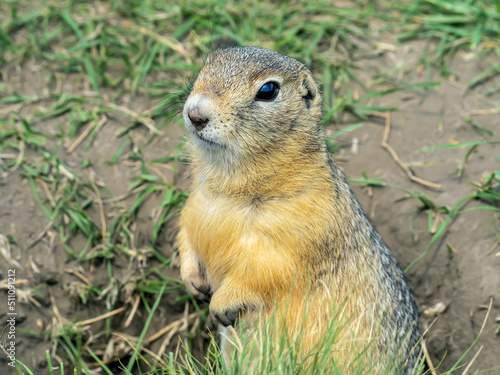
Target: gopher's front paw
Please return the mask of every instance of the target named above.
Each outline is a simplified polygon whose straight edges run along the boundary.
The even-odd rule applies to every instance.
[[[191,294],[195,297],[206,302],[210,302],[213,292],[210,284],[205,278],[200,266],[196,265],[191,267],[187,266],[181,268],[181,277],[186,287]]]
[[[206,280],[202,279],[203,280],[190,281],[191,287],[188,287],[188,289],[192,295],[199,299],[204,301],[205,302],[209,303],[213,294],[210,284]]]
[[[245,309],[244,305],[238,305],[238,306],[218,311],[214,311],[210,305],[210,311],[216,322],[225,326],[233,326],[240,317]]]
[[[209,308],[211,314],[216,321],[224,326],[234,325],[237,320],[243,317],[243,315],[254,310],[258,305],[250,292],[235,293],[235,288],[230,288],[228,289],[226,285],[217,290],[212,297]]]

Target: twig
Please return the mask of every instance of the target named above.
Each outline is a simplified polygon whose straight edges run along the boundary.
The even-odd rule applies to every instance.
[[[16,279],[16,281],[14,285],[18,286],[21,285],[27,285],[29,284],[29,280],[28,279],[24,279],[18,280],[20,279]],[[9,287],[9,283],[8,285],[7,279],[4,279],[0,281],[0,289],[8,289]]]
[[[135,194],[137,194],[141,192],[143,190],[147,188],[147,186],[145,185],[143,185],[122,195],[111,198],[107,198],[102,201],[105,203],[111,203],[124,200],[125,199]]]
[[[94,285],[82,274],[79,271],[71,269],[65,268],[64,267],[63,271],[74,275],[81,279],[84,283],[90,286]]]
[[[55,316],[59,323],[59,324],[63,325],[67,320],[68,319],[63,318],[59,311],[53,293],[51,289],[49,289],[49,293],[52,306],[52,309]]]
[[[19,144],[19,154],[15,164],[10,170],[13,171],[17,170],[17,169],[21,164],[24,157],[25,151],[25,146],[23,141],[20,141]]]
[[[115,310],[104,314],[97,317],[82,321],[76,323],[73,325],[80,325],[82,326],[94,323],[112,316],[120,313],[124,311],[125,309],[126,308],[122,307]]]
[[[133,30],[145,35],[149,36],[170,48],[184,57],[190,66],[192,62],[189,52],[185,50],[185,49],[181,43],[173,38],[168,37],[158,34],[151,30],[144,27],[138,26],[127,20],[128,21],[123,21],[122,26],[129,29]]]
[[[492,253],[496,247],[500,244],[500,240],[496,240],[492,246],[486,253],[487,255],[488,253],[488,255]]]
[[[53,226],[53,222],[49,222],[43,231],[39,233],[39,234],[35,240],[27,247],[27,249],[31,249],[34,246],[46,235],[48,230]]]
[[[406,173],[410,180],[430,188],[439,190],[443,190],[444,188],[442,185],[433,183],[422,179],[415,176],[407,166],[403,163],[394,150],[387,142],[389,137],[390,131],[391,121],[390,116],[390,112],[386,112],[385,117],[385,127],[384,134],[381,146],[386,149],[394,160]]]
[[[500,109],[498,108],[491,108],[489,109],[483,109],[473,110],[467,113],[466,115],[470,117],[470,116],[477,115],[482,115],[495,114],[500,113]]]
[[[0,115],[5,115],[11,113],[9,112],[14,112],[18,111],[22,107],[40,100],[44,97],[37,97],[39,96],[32,98],[21,103],[14,104],[10,106],[0,109]]]
[[[426,362],[431,372],[431,374],[436,375],[438,375],[438,373],[435,368],[430,358],[430,357],[426,344],[425,340],[422,340],[422,347]]]
[[[175,330],[171,330],[165,337],[158,351],[158,356],[162,356],[164,352],[165,354],[166,348],[177,331]]]
[[[138,348],[137,343],[137,338],[132,336],[127,335],[120,332],[112,332],[112,335],[114,335],[120,338],[126,342],[132,349],[133,353],[135,351],[137,352],[142,351],[141,350],[150,355],[156,360],[164,365],[166,365],[163,359],[157,355],[157,354],[146,348],[145,347],[144,345],[146,345],[144,341],[142,343]]]
[[[463,375],[467,374],[470,368],[475,361],[478,356],[482,350],[483,348],[483,346],[481,346],[473,358],[469,363],[462,374]]]
[[[481,328],[474,341],[472,345],[476,345],[475,344],[483,332],[487,322],[489,315],[491,311],[493,302],[493,298],[490,298],[490,302],[489,305],[477,305],[481,308],[486,308],[487,310],[486,315],[483,321]],[[478,351],[469,364],[463,373],[463,375],[465,375],[468,371],[472,364],[474,362],[481,351],[483,347],[484,346],[481,346]],[[473,316],[472,314],[471,317]]]
[[[135,300],[131,311],[124,325],[125,328],[127,328],[130,324],[136,312],[139,305],[140,299],[140,295],[137,295]]]
[[[425,359],[426,362],[430,370],[432,375],[439,375],[439,374],[435,368],[430,358],[429,352],[428,352],[424,338],[427,334],[429,330],[433,327],[438,318],[436,317],[423,333],[422,335],[421,342],[421,349],[419,354],[419,358],[421,358],[422,352],[423,352]],[[418,344],[414,346],[412,350],[409,354],[407,358],[410,358],[411,355],[416,348]],[[417,367],[413,369],[412,375],[415,374],[415,371]],[[416,366],[419,364],[417,362]]]
[[[56,207],[56,204],[53,196],[48,187],[47,183],[41,179],[40,178],[36,178],[36,181],[42,186],[47,197],[48,200],[49,198],[50,204],[54,207]]]
[[[159,130],[154,127],[154,122],[150,119],[140,115],[137,113],[125,107],[113,104],[114,103],[106,102],[105,106],[118,111],[122,112],[127,115],[131,117],[136,121],[141,123],[147,127],[152,133],[157,134],[162,134]]]
[[[90,134],[94,127],[95,121],[90,121],[87,125],[83,132],[80,135],[72,144],[67,147],[67,151],[68,153],[72,153],[89,134]],[[107,122],[107,117],[103,115],[97,125],[96,131],[99,131],[102,126]]]
[[[168,325],[159,331],[143,341],[144,345],[148,344],[156,340],[169,331],[175,329],[179,326],[181,326],[184,322],[184,318],[182,318]],[[198,315],[198,311],[187,316],[189,320],[193,318],[197,315]]]
[[[0,154],[0,159],[12,159],[16,158],[16,155],[14,154],[7,154],[4,153]]]
[[[89,173],[89,180],[94,191],[96,195],[99,208],[101,224],[102,228],[102,234],[103,242],[106,242],[107,236],[107,228],[105,215],[103,201],[99,191],[95,183],[92,173]]]
[[[3,256],[7,263],[8,263],[13,267],[20,269],[24,269],[12,256],[10,244],[8,238],[1,234],[0,235],[0,254]]]

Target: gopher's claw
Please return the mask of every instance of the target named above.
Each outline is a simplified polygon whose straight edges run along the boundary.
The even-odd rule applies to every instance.
[[[196,283],[191,282],[192,287],[198,291],[200,295],[197,295],[198,298],[205,302],[210,302],[213,293],[210,287],[210,285],[206,284],[202,284],[198,286],[194,284]]]
[[[226,310],[223,311],[219,313],[212,313],[213,316],[216,321],[224,326],[234,326],[242,311],[242,307],[236,307],[238,308],[233,308]]]

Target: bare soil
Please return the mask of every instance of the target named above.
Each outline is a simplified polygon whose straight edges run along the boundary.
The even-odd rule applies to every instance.
[[[473,127],[460,118],[465,113],[490,107],[479,95],[492,86],[487,82],[471,90],[464,90],[468,81],[484,69],[479,61],[459,53],[450,64],[456,75],[455,79],[433,78],[442,85],[422,96],[422,91],[402,91],[379,99],[380,104],[400,108],[391,115],[391,133],[388,141],[403,162],[408,163],[418,177],[445,186],[443,191],[433,190],[410,181],[386,150],[381,147],[384,125],[383,118],[363,122],[363,127],[342,136],[343,147],[337,157],[347,176],[359,179],[363,170],[369,176],[384,175],[386,181],[410,190],[422,190],[439,206],[453,207],[459,200],[475,191],[470,182],[478,182],[486,171],[499,170],[500,163],[492,160],[500,155],[498,146],[484,145],[474,150],[460,177],[455,171],[463,163],[467,148],[423,152],[420,148],[445,144],[455,140],[461,142],[480,139]],[[484,322],[484,329],[473,349],[466,356],[465,364],[479,351],[479,355],[467,373],[500,365],[500,338],[495,333],[495,319],[500,316],[500,248],[495,246],[494,215],[493,211],[478,210],[461,214],[452,221],[444,237],[406,274],[418,304],[428,349],[434,366],[441,362],[440,371],[450,369],[476,339]],[[19,289],[38,287],[41,296],[32,296],[39,303],[18,300],[16,307],[16,356],[36,374],[47,373],[45,350],[52,351],[54,344],[47,335],[36,336],[28,332],[55,331],[57,321],[73,322],[93,318],[106,312],[105,302],[90,300],[85,305],[78,296],[76,270],[86,276],[93,285],[106,287],[108,269],[99,260],[80,263],[71,261],[33,196],[31,187],[19,168],[0,175],[0,233],[16,239],[11,249],[13,258],[22,268],[0,261],[0,279],[5,280],[9,269],[15,269]],[[428,230],[427,211],[415,214],[420,203],[412,199],[396,202],[405,193],[389,187],[367,187],[353,184],[353,188],[369,216],[404,268],[425,251],[432,237]],[[139,163],[124,161],[112,166],[104,161],[111,159],[121,141],[115,132],[131,121],[128,117],[118,115],[109,118],[89,151],[80,146],[72,154],[61,148],[57,153],[59,158],[77,170],[81,160],[92,159],[90,171],[97,182],[106,185],[129,208],[136,197],[129,195],[129,185],[140,169]],[[132,280],[158,263],[150,254],[140,252],[150,245],[152,217],[162,198],[159,194],[156,200],[151,198],[141,206],[134,229],[136,257],[132,265],[127,256],[118,256],[113,263],[113,274],[117,281]],[[184,292],[180,290],[164,296],[150,327],[147,337],[173,322],[184,319],[189,325],[181,327],[166,346],[166,351],[176,351],[178,338],[191,339],[199,356],[204,352],[206,333],[190,332],[195,323],[185,317],[194,310],[186,310],[186,302],[175,302]],[[7,94],[33,95],[44,91],[44,77],[51,68],[32,60],[19,67],[6,67],[4,77],[9,77]],[[172,154],[183,135],[183,129],[173,122],[161,135],[145,146],[151,134],[148,129],[139,126],[133,130],[134,141],[143,151],[145,161]],[[111,329],[138,338],[148,315],[142,303],[131,324],[123,328],[134,300],[122,295],[116,307],[124,306],[125,310],[110,319]],[[106,324],[102,320],[84,329],[84,345],[101,341],[103,351],[111,340],[101,337]],[[189,167],[183,166],[175,176],[171,166],[157,167],[157,173],[169,181],[176,177],[178,186],[189,187]],[[174,219],[163,231],[159,252],[171,257],[175,240],[176,224]],[[393,59],[417,60],[422,48],[418,42],[391,53]],[[138,96],[120,104],[140,113],[155,105],[150,99]],[[67,115],[38,123],[39,129],[52,134],[65,127]],[[497,140],[500,133],[500,117],[498,113],[476,117],[484,127],[494,131]],[[75,77],[61,86],[69,93],[85,90]],[[392,62],[390,55],[376,62],[378,69],[389,72]],[[83,238],[76,236],[68,245],[77,250],[84,246]],[[44,102],[23,107],[20,114],[27,116]],[[0,320],[6,321],[7,305],[3,301],[0,305]],[[3,354],[0,361],[3,373],[12,373]],[[162,338],[147,346],[154,352],[160,349]],[[161,271],[178,278],[177,268],[171,267]],[[120,356],[120,340],[113,335],[115,353]],[[25,158],[40,158],[39,154],[26,150]],[[411,81],[423,82],[425,77],[417,72]],[[331,125],[326,129],[330,136],[341,128]],[[432,311],[439,302],[445,305],[441,312]],[[356,152],[351,146],[355,137],[360,143]],[[2,289],[0,297],[5,302],[7,294]],[[498,92],[491,100],[500,102]],[[465,208],[480,204],[472,201]],[[45,145],[49,150],[57,144]],[[8,107],[0,104],[0,111]],[[500,374],[498,367],[492,374]],[[148,302],[152,305],[155,295]]]

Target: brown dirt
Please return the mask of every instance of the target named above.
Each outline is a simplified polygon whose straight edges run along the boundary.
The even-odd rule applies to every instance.
[[[460,118],[461,114],[490,106],[477,96],[489,87],[487,83],[466,92],[463,85],[480,72],[480,61],[466,59],[466,54],[458,54],[450,65],[457,71],[457,82],[435,77],[443,85],[439,88],[431,90],[421,104],[421,95],[416,91],[399,92],[381,99],[379,104],[400,107],[391,117],[391,135],[388,141],[403,161],[412,165],[415,174],[425,179],[446,186],[442,192],[429,189],[411,182],[380,145],[384,128],[383,119],[364,122],[364,127],[341,137],[347,146],[358,137],[359,149],[355,155],[349,146],[342,149],[338,157],[348,177],[359,178],[363,170],[371,177],[382,173],[389,182],[411,190],[422,190],[439,206],[451,207],[462,198],[474,192],[468,181],[478,182],[484,171],[498,170],[500,165],[492,160],[499,155],[498,146],[480,146],[471,156],[461,178],[455,174],[458,164],[463,162],[467,149],[420,152],[421,147],[445,144],[452,140],[467,141],[480,139],[474,129]],[[480,210],[460,214],[451,224],[444,238],[417,264],[407,274],[418,304],[423,328],[429,328],[426,341],[432,360],[436,366],[444,356],[440,370],[450,369],[475,340],[486,316],[486,305],[493,304],[480,339],[466,357],[466,363],[482,347],[481,352],[469,371],[481,370],[500,365],[499,357],[500,339],[494,332],[496,317],[500,316],[500,247],[492,247],[497,239],[494,233],[494,213]],[[54,330],[54,317],[58,315],[70,322],[92,318],[107,312],[104,303],[97,301],[84,304],[75,296],[72,287],[80,279],[64,270],[81,270],[95,286],[105,287],[107,270],[103,263],[67,261],[67,255],[52,229],[37,243],[35,238],[46,229],[48,222],[34,199],[29,185],[19,169],[0,175],[0,233],[16,238],[16,244],[12,246],[13,258],[24,267],[15,271],[17,280],[25,280],[30,287],[39,286],[40,296],[35,297],[40,305],[18,302],[16,306],[17,316],[16,357],[37,373],[44,373],[45,351],[53,349],[53,343],[45,336],[37,337],[20,330],[39,332]],[[432,237],[427,228],[427,212],[416,215],[413,230],[410,223],[419,203],[413,199],[395,203],[404,193],[389,187],[370,188],[354,185],[354,190],[376,227],[404,268],[424,251]],[[86,151],[80,146],[72,155],[61,149],[57,155],[74,169],[86,158],[91,158],[96,180],[104,184],[118,196],[127,193],[130,182],[139,170],[139,163],[121,162],[112,167],[104,162],[112,157],[121,141],[115,134],[117,130],[130,123],[128,118],[118,115],[109,119],[90,150]],[[27,95],[43,91],[46,67],[29,61],[18,70],[13,66],[6,69],[10,78],[9,91]],[[169,155],[182,137],[183,131],[174,123],[146,147],[142,147],[145,161]],[[184,316],[186,305],[174,301],[183,291],[168,294],[162,301],[147,336]],[[149,246],[153,212],[162,198],[158,197],[147,201],[141,208],[134,232],[138,251]],[[113,263],[113,274],[120,280],[133,279],[157,263],[146,254],[144,263],[136,262],[130,266],[127,256],[118,257]],[[147,317],[146,309],[140,308],[131,326],[123,328],[127,315],[122,313],[111,319],[111,329],[138,337]],[[160,251],[167,256],[171,255],[175,236],[175,221],[164,230]],[[148,98],[140,97],[121,104],[140,113],[154,105]],[[55,134],[58,128],[65,126],[66,116],[36,124],[39,129]],[[500,133],[500,115],[480,116],[482,126]],[[104,330],[104,322],[89,325],[84,335],[85,340],[101,340],[96,336]],[[150,135],[147,129],[139,127],[133,131],[135,144],[142,145],[146,143]],[[416,42],[408,56],[401,50],[393,52],[394,57],[409,59],[419,56],[420,46]],[[440,302],[447,306],[443,313],[426,315],[425,311]],[[170,182],[173,177],[172,169],[158,167],[158,173]],[[0,279],[5,279],[12,266],[0,261]],[[79,92],[82,88],[71,81],[62,87],[70,92]],[[178,172],[179,184],[187,187],[186,168]],[[77,237],[71,240],[71,246],[76,249],[82,248],[84,239]],[[391,68],[391,58],[376,62],[382,70]],[[27,115],[36,110],[38,103],[22,109],[22,114]],[[6,320],[6,302],[0,304],[0,320]],[[189,337],[190,326],[178,332],[183,339]],[[149,346],[154,351],[159,350],[162,339]],[[134,197],[123,199],[125,208],[132,204]],[[6,366],[6,356],[0,356],[0,367]],[[174,350],[178,342],[174,339],[167,349]],[[36,159],[40,156],[28,151],[26,157]],[[177,268],[165,271],[177,277]],[[130,301],[118,304],[130,310]],[[414,81],[425,81],[423,76],[415,75]],[[331,135],[337,128],[331,125],[327,131]],[[30,262],[35,263],[41,272],[35,272]],[[442,118],[443,131],[436,130]],[[500,101],[498,92],[491,100]],[[448,251],[447,244],[455,248],[454,252]],[[2,302],[7,293],[0,291]],[[197,347],[197,353],[203,353],[203,347]],[[491,373],[500,374],[499,368]],[[479,204],[472,202],[467,207]]]
[[[73,323],[97,317],[107,312],[106,302],[90,299],[84,305],[78,295],[82,280],[71,271],[78,271],[88,279],[92,285],[102,288],[109,286],[108,271],[103,261],[78,262],[69,260],[56,232],[48,226],[49,222],[34,199],[31,187],[19,168],[13,171],[4,172],[0,177],[0,234],[15,238],[15,244],[11,244],[12,258],[23,267],[16,269],[17,293],[16,314],[16,336],[15,340],[16,358],[29,367],[35,374],[46,373],[46,349],[52,353],[54,364],[64,355],[47,336],[37,337],[36,333],[56,331],[58,323]],[[93,166],[81,174],[87,180],[91,173],[97,184],[107,187],[116,197],[125,196],[120,199],[124,209],[131,207],[138,195],[129,193],[129,185],[140,172],[140,163],[128,161],[124,156],[115,166],[105,162],[111,159],[124,138],[117,137],[117,131],[133,124],[126,116],[117,113],[108,116],[106,123],[97,135],[92,147],[85,151],[86,139],[72,154],[63,149],[56,152],[57,157],[77,172],[83,160],[90,159]],[[117,284],[133,281],[159,263],[146,251],[151,245],[150,237],[154,211],[164,197],[159,194],[144,202],[138,212],[136,222],[132,228],[135,239],[133,246],[137,254],[131,264],[129,255],[120,254],[114,259],[112,272]],[[144,148],[152,134],[145,128],[138,127],[133,130],[133,143],[143,150],[144,159],[148,161],[170,155],[183,137],[183,129],[173,123]],[[40,66],[33,61],[25,64],[17,72],[15,67],[6,67],[3,77],[10,77],[8,91],[3,93],[7,97],[15,92],[30,95],[44,92],[43,78],[51,71],[50,67]],[[117,297],[119,301],[113,310],[124,307],[125,311],[111,318],[111,330],[137,338],[143,329],[148,314],[142,302],[128,329],[123,327],[137,295],[129,296],[123,288]],[[186,303],[179,303],[175,300],[186,292],[179,290],[164,296],[146,335],[147,338],[173,322],[184,319],[186,311]],[[105,324],[103,320],[84,327],[83,344],[103,350],[111,340],[104,337]],[[166,257],[172,256],[175,239],[175,219],[170,226],[164,229],[157,250]],[[69,117],[65,115],[35,124],[36,129],[54,135],[67,123]],[[138,97],[120,104],[141,114],[156,104],[148,98]],[[62,92],[80,93],[85,89],[78,79],[69,75],[62,84]],[[167,347],[167,351],[175,351],[179,344],[177,337],[187,340],[193,336],[191,328],[178,331]],[[172,182],[175,178],[171,165],[156,165],[155,173],[166,181]],[[35,113],[40,105],[46,107],[53,102],[47,100],[23,107],[19,114],[27,117]],[[41,295],[33,295],[35,302],[23,302],[18,298],[27,287],[32,288],[36,287]],[[82,235],[76,235],[66,243],[73,249],[80,251],[86,245]],[[6,290],[1,290],[0,320],[7,321],[7,309]],[[8,270],[17,268],[6,263],[3,259],[0,263],[0,280],[7,282]],[[0,357],[0,367],[8,374],[17,372],[9,367],[7,358],[3,353]],[[164,276],[180,278],[176,267],[162,268]],[[108,223],[118,212],[104,200]],[[41,160],[41,155],[28,149],[24,158],[32,161]],[[164,336],[147,346],[154,352],[159,350]],[[193,351],[202,357],[203,348],[196,344]],[[117,340],[114,348],[115,354],[120,355],[119,345],[122,340]],[[58,144],[54,142],[46,145],[46,150],[52,150]],[[181,165],[178,177],[182,177],[186,168]],[[5,334],[1,339],[5,347],[9,341]],[[148,303],[152,306],[156,297],[151,294]],[[48,198],[38,186],[43,202]],[[99,213],[93,213],[93,219],[99,223]],[[177,184],[187,189],[186,182],[182,180]],[[125,155],[132,151],[130,147],[124,150]],[[123,362],[126,366],[129,357],[125,356]],[[34,336],[22,331],[35,332]],[[94,361],[89,357],[84,358],[89,362]],[[118,363],[113,367],[119,372]],[[0,105],[0,110],[9,107]],[[203,343],[205,339],[193,341]],[[68,139],[66,145],[74,140]]]

